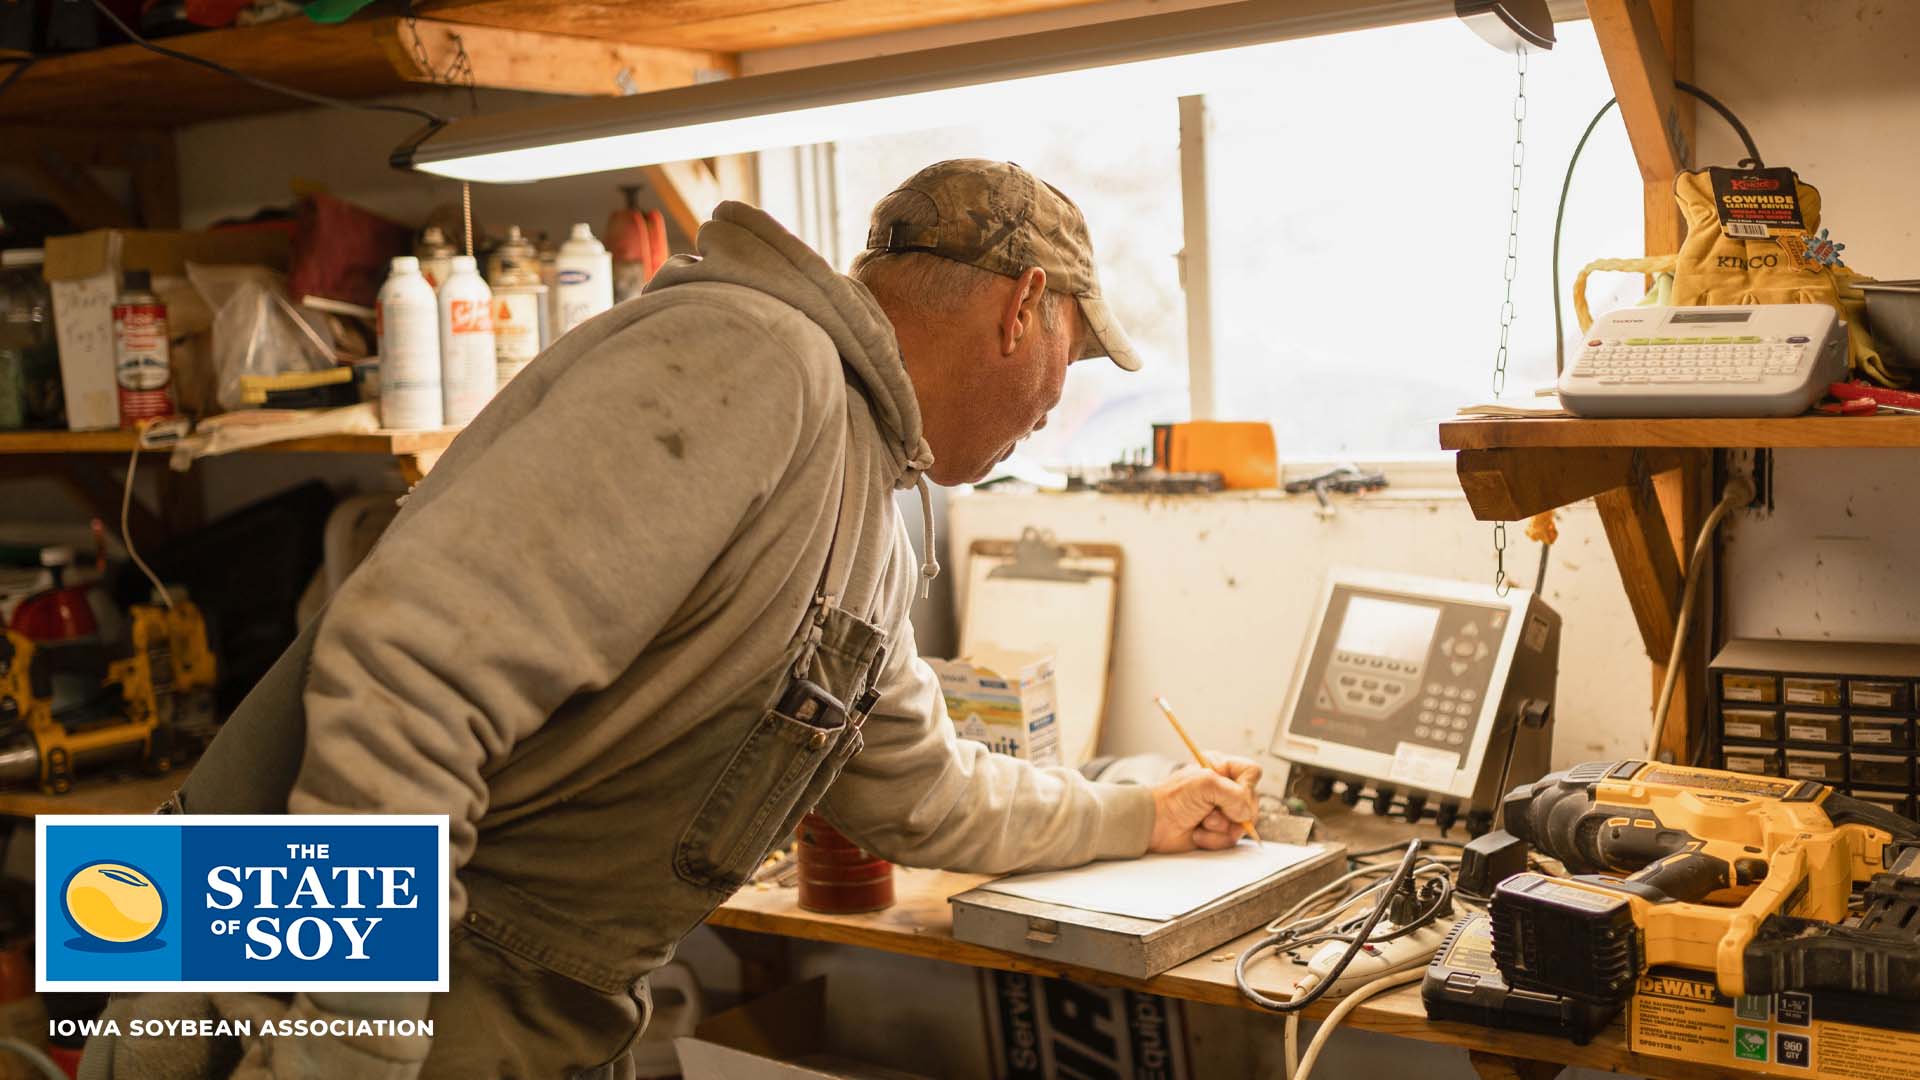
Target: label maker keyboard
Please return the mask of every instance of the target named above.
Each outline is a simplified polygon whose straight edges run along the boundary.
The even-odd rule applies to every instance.
[[[1569,411],[1583,417],[1763,417],[1798,415],[1820,399],[1829,384],[1846,378],[1846,328],[1832,308],[1820,303],[1680,308],[1630,308],[1610,313],[1593,323],[1585,345],[1558,382],[1562,405]]]

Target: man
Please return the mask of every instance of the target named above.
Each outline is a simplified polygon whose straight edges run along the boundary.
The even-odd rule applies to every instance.
[[[1253,809],[1257,767],[1236,759],[1216,774],[1192,769],[1152,789],[1089,783],[1068,769],[1043,770],[954,738],[934,675],[918,658],[907,609],[934,564],[916,565],[893,493],[918,487],[927,552],[934,550],[926,484],[977,481],[1047,418],[1071,362],[1104,354],[1129,371],[1139,366],[1099,291],[1084,219],[1066,197],[1012,164],[954,160],[924,169],[876,207],[867,250],[845,278],[758,209],[727,202],[699,234],[700,257],[673,259],[641,297],[573,331],[525,370],[454,444],[306,639],[310,664],[284,663],[255,697],[278,695],[278,713],[305,713],[304,755],[281,805],[296,813],[450,813],[454,884],[451,992],[412,1000],[305,994],[291,1004],[294,1015],[412,1008],[435,1019],[434,1039],[252,1048],[247,1067],[374,1076],[625,1076],[628,1047],[646,1019],[645,979],[813,805],[870,851],[907,864],[996,872],[1230,844]],[[270,708],[252,701],[181,795],[187,812],[255,809],[262,769],[232,765]]]

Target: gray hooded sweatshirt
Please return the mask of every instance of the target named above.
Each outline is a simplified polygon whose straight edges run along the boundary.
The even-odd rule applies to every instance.
[[[901,864],[996,872],[1142,854],[1154,813],[1147,790],[1088,782],[1069,769],[1038,769],[954,737],[935,675],[918,657],[907,612],[920,577],[893,494],[921,484],[932,457],[890,324],[874,298],[756,208],[725,202],[698,234],[699,257],[677,257],[632,301],[571,332],[512,381],[418,486],[385,539],[333,600],[317,638],[305,700],[308,736],[292,812],[449,812],[455,870],[531,816],[568,814],[566,797],[682,738],[731,695],[779,662],[822,576],[844,474],[850,569],[840,603],[886,631],[888,656],[864,744],[822,803],[827,816],[866,848]],[[501,872],[567,889],[600,888],[644,905],[648,881],[592,881],[576,861],[594,859],[592,835],[571,849],[517,852]],[[704,778],[687,776],[660,800],[698,798]],[[455,883],[454,918],[466,901]]]
[[[727,202],[699,232],[700,257],[673,259],[642,296],[572,331],[517,376],[448,450],[323,616],[241,708],[183,792],[188,812],[270,809],[287,774],[293,813],[448,813],[453,867],[450,993],[434,995],[312,993],[284,1006],[257,995],[144,995],[115,1001],[116,1016],[435,1017],[436,1036],[263,1040],[94,1039],[85,1062],[88,1077],[475,1076],[632,1075],[626,1048],[647,1016],[644,979],[735,885],[788,822],[767,807],[805,803],[828,782],[822,812],[864,847],[901,864],[995,872],[1141,854],[1155,813],[1146,788],[1090,783],[1069,769],[1037,769],[954,737],[935,676],[917,656],[908,611],[916,584],[936,568],[916,566],[893,493],[920,485],[932,458],[890,325],[874,298],[753,207]],[[769,713],[765,692],[783,682],[798,640],[820,641],[815,669],[880,692],[862,727],[845,724],[835,739]],[[802,637],[824,579],[840,613]],[[297,772],[286,752],[303,711],[305,737]],[[796,799],[789,759],[816,775]]]

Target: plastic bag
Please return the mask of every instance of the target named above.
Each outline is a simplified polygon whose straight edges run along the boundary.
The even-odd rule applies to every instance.
[[[212,331],[213,366],[217,400],[222,410],[231,411],[244,407],[241,377],[324,370],[334,365],[333,348],[321,329],[316,329],[287,301],[285,276],[264,267],[187,264],[188,278],[214,312]]]

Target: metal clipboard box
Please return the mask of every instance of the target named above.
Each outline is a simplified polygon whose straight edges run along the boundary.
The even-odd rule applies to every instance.
[[[1155,976],[1262,925],[1346,870],[1345,845],[1321,844],[1322,852],[1171,920],[1157,921],[1052,904],[977,888],[950,897],[954,939],[1056,963],[1073,965],[1140,979]]]

